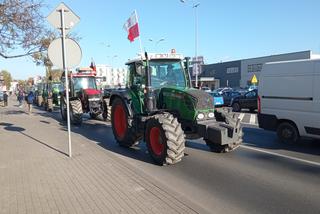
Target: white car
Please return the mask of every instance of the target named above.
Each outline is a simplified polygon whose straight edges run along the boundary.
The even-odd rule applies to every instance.
[[[260,77],[258,104],[258,115],[259,127],[268,130],[276,131],[278,136],[282,142],[297,142],[300,137],[307,137],[320,139],[320,60],[312,60],[302,60],[268,63],[263,66]]]

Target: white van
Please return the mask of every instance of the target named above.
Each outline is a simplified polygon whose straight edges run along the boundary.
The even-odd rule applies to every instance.
[[[260,75],[258,96],[258,115],[259,127],[268,130],[276,131],[278,136],[282,142],[297,142],[300,137],[308,137],[320,139],[320,59],[315,60],[300,60],[268,63],[264,64]]]

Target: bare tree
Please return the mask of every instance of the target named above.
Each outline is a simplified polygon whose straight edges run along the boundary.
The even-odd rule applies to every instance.
[[[44,5],[42,0],[0,0],[0,56],[4,58],[15,58],[34,54],[42,51],[46,49],[48,44],[44,41],[49,38],[55,36],[46,28],[44,23],[45,19],[41,13],[41,9]],[[20,48],[25,51],[22,54],[10,55],[10,51],[18,48]]]

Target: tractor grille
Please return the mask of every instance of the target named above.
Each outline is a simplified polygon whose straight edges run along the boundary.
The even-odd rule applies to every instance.
[[[213,101],[213,97],[207,93],[203,91],[199,90],[191,90],[187,92],[189,94],[195,99],[196,103],[196,108],[199,109],[212,109],[214,108]]]

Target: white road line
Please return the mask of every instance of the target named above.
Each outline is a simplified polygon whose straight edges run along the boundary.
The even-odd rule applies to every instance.
[[[244,145],[240,145],[240,147],[255,151],[264,153],[280,157],[286,158],[288,159],[297,161],[313,165],[318,166],[320,166],[320,163],[318,162],[311,161],[299,158],[289,156],[276,153],[260,149],[255,148],[248,146]]]
[[[254,114],[252,114],[250,115],[250,119],[249,123],[251,124],[255,124],[256,120],[256,115]]]
[[[241,122],[244,117],[246,115],[244,113],[240,113],[239,117],[238,117],[240,120]]]
[[[240,123],[245,125],[258,126],[256,127],[260,126],[258,124],[254,124],[243,122]]]

